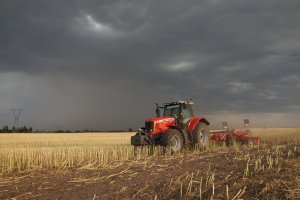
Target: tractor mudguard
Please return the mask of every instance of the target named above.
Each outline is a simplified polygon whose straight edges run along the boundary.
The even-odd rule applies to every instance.
[[[192,117],[188,125],[187,131],[188,130],[190,132],[192,132],[198,123],[201,122],[205,123],[207,125],[211,124],[204,118],[202,117]]]

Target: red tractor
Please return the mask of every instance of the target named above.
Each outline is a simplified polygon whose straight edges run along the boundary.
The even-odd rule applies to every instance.
[[[136,146],[153,145],[159,145],[164,146],[170,148],[172,152],[176,152],[180,151],[183,146],[189,144],[198,144],[207,145],[209,141],[209,135],[210,133],[208,128],[209,122],[205,118],[201,117],[195,117],[194,115],[193,106],[194,104],[191,99],[190,101],[180,101],[168,103],[165,103],[163,107],[161,107],[157,104],[156,112],[157,116],[154,118],[149,119],[145,121],[145,127],[140,128],[136,135],[131,137],[131,144]],[[160,109],[163,109],[163,116],[160,115]]]

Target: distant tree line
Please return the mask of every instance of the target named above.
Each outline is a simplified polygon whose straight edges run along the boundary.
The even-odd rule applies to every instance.
[[[107,133],[107,132],[111,133],[128,132],[133,132],[135,131],[131,128],[129,128],[127,132],[127,130],[96,130],[92,129],[78,130],[61,130],[45,131],[41,131],[37,130],[34,132],[40,132],[57,133],[82,133],[86,132],[93,133],[100,133],[102,132]]]
[[[23,127],[18,127],[12,126],[14,127],[10,128],[6,125],[1,129],[0,128],[0,133],[29,133],[33,132],[33,131],[32,127],[22,126]]]
[[[50,130],[52,131],[46,130],[33,130],[33,128],[31,127],[24,126],[20,127],[16,127],[14,126],[10,128],[6,125],[1,128],[0,129],[0,133],[74,133],[91,132],[112,132],[110,133],[119,132],[127,132],[127,130],[95,130],[91,129],[79,130]],[[129,127],[128,132],[132,132],[134,131],[131,127],[130,129]]]

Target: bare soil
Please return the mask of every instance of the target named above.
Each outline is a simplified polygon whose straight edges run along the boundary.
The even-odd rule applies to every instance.
[[[133,161],[126,161],[118,166],[103,168],[96,168],[88,167],[80,169],[70,169],[66,171],[56,170],[39,171],[9,174],[3,175],[0,179],[0,199],[103,199],[201,199],[225,199],[300,199],[300,155],[298,150],[300,147],[296,145],[288,145],[280,151],[283,153],[276,157],[272,145],[260,149],[244,146],[237,148],[229,148],[225,147],[203,152],[191,152],[173,156],[159,157],[155,157]],[[257,158],[262,158],[261,168],[255,168],[255,162]],[[272,156],[274,163],[268,162],[268,156]]]

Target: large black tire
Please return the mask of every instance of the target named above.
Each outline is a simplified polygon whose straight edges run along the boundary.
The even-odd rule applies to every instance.
[[[205,123],[201,122],[199,123],[198,123],[194,129],[193,134],[193,142],[195,145],[200,144],[206,146],[208,145],[209,137],[210,132],[208,127]],[[206,136],[207,138],[207,140],[204,140],[204,137]],[[204,135],[204,134],[207,134],[205,136]]]
[[[163,133],[163,134],[160,141],[161,146],[167,147],[171,152],[172,153],[176,153],[180,151],[182,149],[184,141],[182,135],[180,131],[175,129],[171,129]]]

